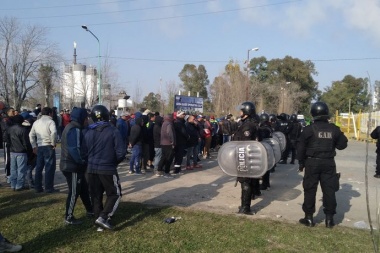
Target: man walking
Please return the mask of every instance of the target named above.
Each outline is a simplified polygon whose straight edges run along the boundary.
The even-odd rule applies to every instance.
[[[98,217],[95,223],[102,228],[107,229],[113,229],[110,220],[117,208],[122,195],[119,178],[117,170],[118,164],[124,160],[126,155],[126,148],[119,131],[109,121],[110,114],[107,108],[102,105],[96,105],[92,110],[91,117],[94,122],[89,128],[84,137],[83,150],[87,157],[88,169],[88,180],[91,196],[93,203],[95,217]],[[103,193],[106,192],[106,200],[103,206]]]
[[[81,224],[82,222],[76,219],[73,214],[75,206],[78,196],[80,196],[89,216],[93,214],[93,209],[89,194],[88,185],[85,175],[87,165],[85,159],[85,155],[81,149],[83,138],[83,128],[88,124],[86,109],[74,107],[70,116],[71,121],[65,128],[62,134],[61,143],[61,150],[60,169],[65,177],[68,185],[68,194],[66,202],[65,221],[66,224],[73,225]]]
[[[56,145],[57,133],[56,125],[52,119],[52,109],[48,107],[44,107],[41,111],[41,118],[37,120],[33,125],[31,130],[29,134],[29,138],[34,152],[37,156],[37,161],[35,175],[35,191],[38,193],[43,192],[42,181],[42,171],[45,166],[45,193],[53,193],[59,191],[54,188],[54,179],[56,167],[56,158],[55,149]]]

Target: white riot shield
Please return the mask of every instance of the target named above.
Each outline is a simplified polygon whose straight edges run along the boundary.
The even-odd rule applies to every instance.
[[[231,176],[240,177],[257,178],[263,176],[268,169],[268,164],[267,151],[263,144],[257,141],[231,141],[223,144],[218,152],[218,163],[223,172]]]
[[[266,148],[267,152],[268,168],[269,169],[271,169],[276,163],[275,158],[274,151],[272,147],[268,142],[262,141],[263,142],[259,142]]]
[[[286,148],[286,137],[283,132],[278,131],[274,131],[276,132],[273,132],[273,138],[277,138],[281,148],[281,152],[283,152]]]
[[[266,138],[265,140],[264,138],[262,142],[265,142],[272,146],[275,162],[275,163],[279,162],[281,159],[281,153],[282,153],[280,145],[276,138]]]

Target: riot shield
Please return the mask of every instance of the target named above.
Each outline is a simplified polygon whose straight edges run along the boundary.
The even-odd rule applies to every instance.
[[[277,138],[281,148],[281,152],[283,152],[286,148],[286,138],[285,134],[279,131],[275,131],[274,133],[273,131],[273,138]]]
[[[268,167],[268,169],[272,168],[276,163],[275,159],[274,150],[271,145],[270,143],[263,141],[261,142],[260,142],[266,149],[267,153]]]
[[[265,174],[266,171],[272,167],[268,168],[268,153],[264,145],[257,141],[231,141],[223,144],[218,152],[218,164],[222,171],[228,175],[238,177],[258,178]]]
[[[276,138],[266,138],[265,140],[264,138],[262,142],[265,142],[272,146],[275,162],[275,163],[279,162],[281,159],[281,153],[282,153],[280,145]]]

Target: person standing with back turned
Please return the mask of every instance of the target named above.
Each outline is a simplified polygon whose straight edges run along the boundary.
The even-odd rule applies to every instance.
[[[113,230],[110,220],[117,208],[122,196],[120,182],[117,170],[118,164],[124,160],[126,155],[126,147],[124,142],[118,129],[109,122],[110,116],[108,109],[102,105],[97,105],[92,109],[91,116],[94,122],[90,125],[84,137],[83,148],[87,158],[88,168],[87,166],[89,188],[93,204],[95,217],[98,217],[94,223],[102,228]],[[106,200],[103,206],[103,193],[106,192]]]
[[[323,102],[315,102],[311,108],[311,113],[314,122],[310,125],[305,127],[300,136],[297,146],[297,155],[299,162],[299,171],[301,172],[305,169],[303,181],[304,195],[304,202],[302,206],[305,216],[298,221],[305,226],[314,226],[313,215],[315,211],[316,194],[319,182],[320,182],[323,194],[323,210],[326,216],[325,223],[326,227],[331,228],[335,225],[333,217],[336,212],[337,203],[335,193],[339,188],[339,174],[336,173],[336,166],[334,158],[337,155],[335,149],[342,150],[346,148],[348,140],[346,136],[341,132],[340,128],[335,125],[328,122],[329,116],[329,110],[327,105]]]

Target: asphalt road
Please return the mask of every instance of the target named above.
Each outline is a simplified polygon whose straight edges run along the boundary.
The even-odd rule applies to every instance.
[[[235,178],[225,175],[218,166],[216,159],[218,153],[214,152],[211,159],[202,160],[203,168],[190,171],[184,171],[184,174],[171,179],[155,176],[152,172],[141,176],[127,174],[129,166],[126,162],[121,164],[119,170],[123,194],[123,201],[129,201],[142,203],[150,205],[163,205],[176,206],[224,214],[238,215],[237,211],[240,204],[240,185],[234,188]],[[365,175],[366,143],[350,140],[347,149],[338,152],[336,159],[337,169],[341,173],[340,190],[336,193],[338,205],[335,221],[339,226],[358,227],[369,225],[366,199]],[[252,209],[257,214],[247,217],[251,219],[266,218],[296,223],[304,215],[301,207],[303,202],[302,173],[297,173],[298,165],[277,165],[276,172],[271,174],[271,190],[262,192],[262,197],[252,201]],[[375,171],[376,149],[375,144],[371,143],[368,146],[368,196],[372,222],[376,224],[376,214],[379,203],[378,188],[380,180],[373,177]],[[318,225],[324,225],[324,218],[321,189],[318,188],[315,221]],[[59,162],[60,150],[57,148],[57,158],[56,187],[64,194],[67,189],[65,180],[58,167]],[[0,178],[3,185],[0,191],[4,188],[4,170],[1,169]],[[0,157],[0,164],[3,165],[3,159]]]

